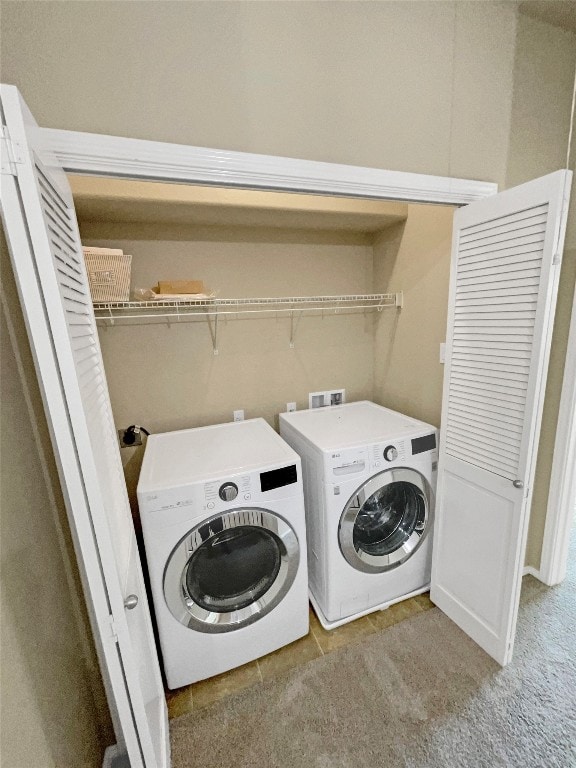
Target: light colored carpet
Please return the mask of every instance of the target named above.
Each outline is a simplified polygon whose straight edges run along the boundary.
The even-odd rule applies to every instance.
[[[173,768],[509,768],[573,768],[576,764],[576,534],[572,542],[570,575],[561,586],[550,589],[531,577],[525,577],[514,660],[503,670],[435,608],[356,644],[313,661],[275,679],[237,694],[209,708],[180,717],[171,723]]]

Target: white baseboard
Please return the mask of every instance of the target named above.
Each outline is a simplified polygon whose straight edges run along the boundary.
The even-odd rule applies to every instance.
[[[527,575],[531,575],[538,579],[538,580],[542,581],[542,579],[540,571],[531,566],[525,566],[523,570],[523,576]]]
[[[102,768],[130,768],[130,765],[128,757],[124,751],[116,744],[106,748],[103,759]]]

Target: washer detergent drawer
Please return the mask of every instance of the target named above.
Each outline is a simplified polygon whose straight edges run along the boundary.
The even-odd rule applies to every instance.
[[[347,464],[340,465],[333,468],[333,475],[336,477],[342,477],[347,476],[365,471],[366,467],[366,463],[363,461],[354,461],[354,462]]]
[[[324,462],[324,474],[325,482],[344,482],[354,476],[366,471],[369,467],[369,453],[367,448],[363,448],[344,449],[332,452],[325,455]]]

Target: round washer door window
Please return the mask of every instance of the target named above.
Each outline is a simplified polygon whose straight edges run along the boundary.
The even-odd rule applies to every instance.
[[[383,572],[399,566],[412,556],[424,540],[431,526],[431,511],[430,506],[431,490],[428,481],[416,470],[399,468],[383,472],[373,477],[357,490],[348,502],[341,517],[339,529],[339,540],[341,551],[348,563],[358,570],[371,573]]]
[[[299,545],[295,532],[283,519],[266,510],[252,508],[235,510],[214,516],[195,527],[177,544],[169,558],[164,575],[164,594],[168,607],[177,620],[192,629],[205,632],[227,632],[252,623],[268,613],[281,601],[294,581],[299,563]]]

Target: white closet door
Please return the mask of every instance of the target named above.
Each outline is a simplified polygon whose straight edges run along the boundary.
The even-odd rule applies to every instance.
[[[41,147],[41,133],[15,87],[1,86],[3,145],[2,170],[2,216],[50,428],[98,651],[119,742],[126,748],[132,768],[166,768],[169,764],[167,713],[150,616],[124,479],[73,203],[66,177],[52,156]],[[137,595],[137,606],[129,611],[123,605],[127,595]]]
[[[434,544],[431,597],[438,606],[501,665],[508,664],[512,655],[534,474],[571,179],[570,171],[560,171],[462,208],[455,214],[450,295]]]

